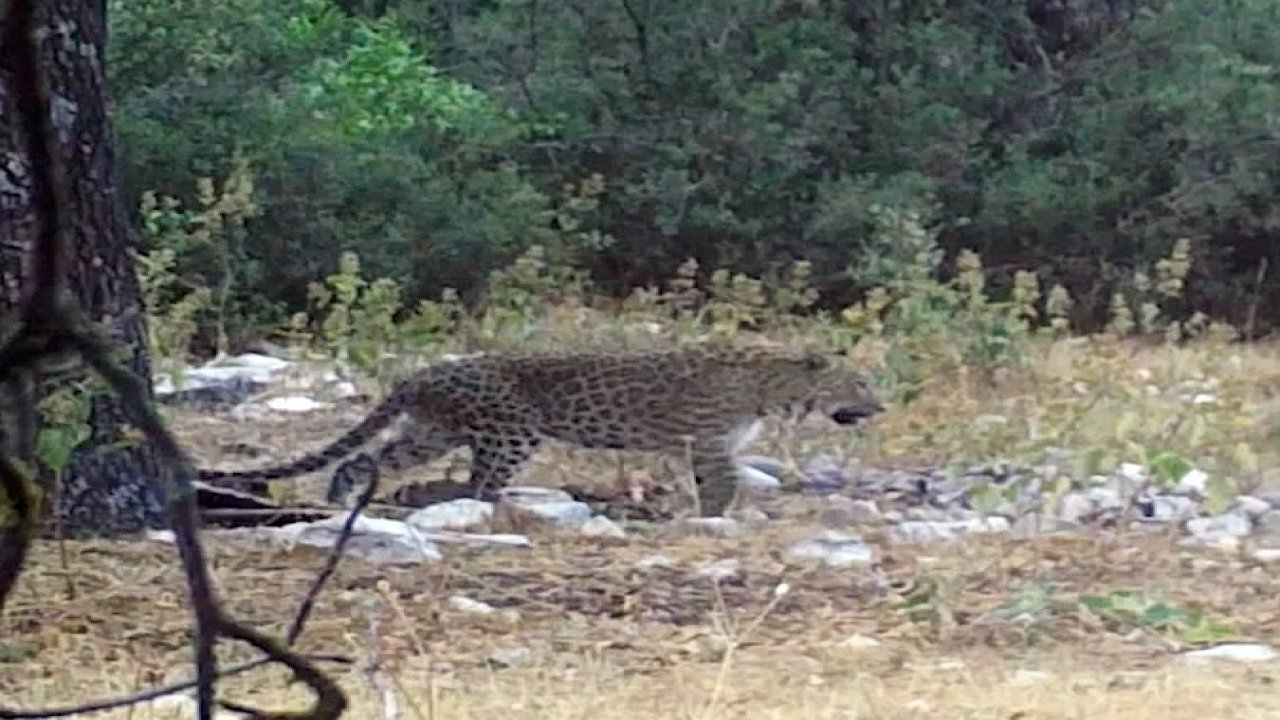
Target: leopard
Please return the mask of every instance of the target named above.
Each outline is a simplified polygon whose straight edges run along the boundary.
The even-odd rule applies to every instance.
[[[317,471],[347,457],[403,417],[407,420],[398,435],[371,453],[373,466],[397,472],[431,462],[462,446],[470,448],[471,470],[467,488],[477,498],[489,498],[506,485],[547,439],[588,449],[667,453],[691,460],[698,509],[703,516],[722,516],[735,499],[743,465],[739,458],[770,415],[794,419],[819,411],[838,425],[853,426],[885,410],[867,375],[849,366],[838,353],[776,345],[743,345],[703,342],[656,349],[561,351],[554,350],[478,353],[427,365],[397,382],[357,425],[322,449],[275,466],[243,470],[199,470],[198,480],[217,486],[249,481],[279,480]],[[327,498],[336,503],[349,489],[334,479]]]

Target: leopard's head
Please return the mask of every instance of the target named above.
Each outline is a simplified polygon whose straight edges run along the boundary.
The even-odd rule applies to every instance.
[[[798,407],[805,412],[819,412],[840,425],[852,425],[884,411],[884,406],[866,375],[846,365],[838,356],[820,352],[807,352],[778,356],[770,363],[772,375],[771,390],[785,404]]]

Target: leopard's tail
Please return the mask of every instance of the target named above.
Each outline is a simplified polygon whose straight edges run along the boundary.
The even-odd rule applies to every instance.
[[[259,469],[232,471],[202,469],[197,472],[197,480],[217,485],[226,484],[212,482],[234,480],[243,481],[283,479],[319,470],[345,457],[389,426],[403,411],[403,388],[398,388],[385,398],[356,426],[324,448],[286,463]]]

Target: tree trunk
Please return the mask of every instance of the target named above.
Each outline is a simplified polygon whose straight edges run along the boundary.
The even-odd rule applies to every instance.
[[[66,175],[55,180],[65,185],[67,220],[72,237],[74,261],[69,282],[89,319],[100,324],[111,339],[126,349],[125,362],[150,385],[150,361],[145,340],[146,330],[138,280],[128,249],[129,227],[117,192],[113,145],[107,118],[105,65],[106,9],[102,0],[36,0],[39,25],[47,29],[40,46],[40,61],[50,84],[55,147],[50,150],[63,161]],[[150,446],[123,433],[126,424],[120,406],[110,392],[100,391],[90,399],[91,436],[76,449],[62,474],[50,512],[56,513],[67,536],[113,535],[166,525],[159,495],[157,458]],[[0,83],[0,318],[16,307],[24,282],[30,277],[31,249],[38,235],[35,198],[18,118],[4,81]],[[40,478],[47,493],[52,489],[52,474],[45,469]],[[42,382],[43,395],[66,382]],[[13,68],[0,67],[0,81],[12,76]],[[0,428],[6,438],[15,437],[11,429]]]

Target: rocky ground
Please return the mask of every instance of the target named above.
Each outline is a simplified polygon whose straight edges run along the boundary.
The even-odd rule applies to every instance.
[[[936,468],[874,463],[819,423],[801,427],[792,443],[763,442],[740,511],[731,519],[681,520],[680,464],[552,448],[496,505],[461,499],[422,508],[378,509],[365,518],[300,641],[305,650],[377,661],[378,672],[335,667],[358,701],[357,717],[477,717],[503,711],[514,717],[783,717],[803,706],[811,717],[999,718],[1272,716],[1280,704],[1270,698],[1279,610],[1280,496],[1262,490],[1223,497],[1203,470],[1183,467],[1175,483],[1154,482],[1152,464],[1123,463],[1106,473],[1083,476],[1068,461]],[[163,532],[144,542],[44,543],[38,548],[0,630],[0,695],[25,706],[69,702],[188,676],[189,623],[178,562]],[[250,359],[248,372],[226,373],[209,393],[190,392],[171,412],[175,429],[207,466],[251,467],[320,445],[352,423],[364,405],[335,377],[289,387],[282,365]],[[215,576],[232,614],[273,632],[283,632],[336,535],[339,514],[327,520],[207,532]],[[227,684],[226,693],[269,705],[289,704],[296,695],[277,671],[261,671]],[[285,489],[278,501],[317,503],[326,479],[318,474]],[[390,486],[444,477],[449,461],[386,482]],[[206,403],[251,398],[231,410]],[[244,648],[227,647],[225,658],[250,657]]]

